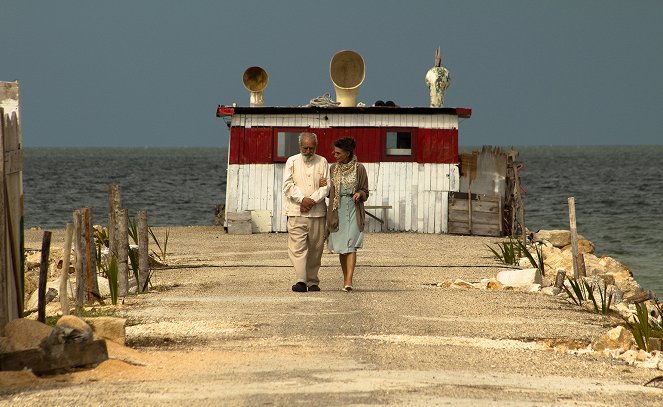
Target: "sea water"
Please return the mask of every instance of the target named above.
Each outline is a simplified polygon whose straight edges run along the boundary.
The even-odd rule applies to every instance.
[[[578,233],[595,243],[597,255],[608,255],[627,265],[642,286],[663,295],[663,146],[579,146],[575,147],[514,147],[520,153],[518,159],[523,165],[521,173],[526,224],[530,230],[569,228],[568,197],[575,197]],[[72,220],[72,211],[83,206],[92,208],[93,223],[106,224],[108,208],[107,191],[110,183],[120,184],[123,207],[129,208],[129,216],[135,216],[140,209],[148,209],[149,224],[153,226],[213,225],[215,205],[225,203],[227,152],[225,148],[147,148],[143,149],[25,148],[24,153],[24,223],[26,227],[62,228]]]

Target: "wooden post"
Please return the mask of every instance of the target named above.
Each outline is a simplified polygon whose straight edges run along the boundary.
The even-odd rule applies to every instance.
[[[148,225],[148,221],[147,210],[140,210],[138,213],[138,222],[139,256],[139,275],[138,292],[142,292],[146,291],[146,287],[150,272],[149,267],[149,248]]]
[[[117,254],[118,276],[118,292],[119,296],[126,297],[128,293],[129,284],[128,286],[128,211],[125,207],[116,212],[117,230]]]
[[[572,250],[573,267],[574,277],[576,280],[579,278],[578,255],[578,246],[576,224],[575,201],[574,197],[568,197],[569,215],[570,227]]]
[[[85,274],[84,269],[84,265],[86,262],[83,249],[81,243],[81,214],[79,210],[75,210],[73,215],[74,227],[73,239],[75,251],[76,288],[76,310],[79,317],[84,305],[85,297],[85,289],[86,285],[84,279]]]
[[[51,239],[51,231],[44,231],[42,243],[40,269],[38,287],[38,321],[45,323],[45,302],[46,286],[48,275],[49,256]]]
[[[13,319],[11,315],[12,306],[10,298],[10,285],[11,277],[6,256],[9,251],[7,245],[7,233],[6,228],[7,208],[5,208],[5,163],[3,158],[0,162],[0,330],[8,322]],[[0,152],[4,155],[4,109],[0,108]]]
[[[62,315],[69,315],[70,311],[69,300],[69,293],[68,286],[70,285],[69,278],[69,274],[71,250],[72,238],[74,228],[73,223],[68,223],[66,226],[64,247],[63,250],[63,263],[61,279],[60,278],[59,292]]]
[[[83,245],[85,252],[85,256],[86,262],[85,266],[86,282],[86,301],[90,303],[94,302],[95,298],[100,298],[96,269],[96,253],[94,241],[91,208],[82,208],[82,229]]]
[[[117,227],[116,212],[121,208],[120,186],[116,184],[112,184],[108,186],[109,204],[108,230],[109,236],[109,250],[110,256],[114,256],[117,258],[118,253],[117,248]]]
[[[562,288],[564,284],[566,273],[566,271],[562,269],[558,269],[556,275],[554,287],[561,289],[563,289]]]
[[[577,258],[578,269],[578,273],[580,277],[586,277],[586,269],[584,259],[584,254],[582,253],[578,253]]]

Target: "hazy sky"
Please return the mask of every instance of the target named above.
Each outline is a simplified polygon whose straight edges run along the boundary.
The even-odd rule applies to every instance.
[[[402,106],[428,106],[429,99],[423,76],[433,64],[435,47],[441,46],[444,64],[453,78],[445,98],[445,106],[473,108],[473,116],[460,124],[460,145],[500,145],[663,144],[663,1],[564,0],[408,1],[166,1],[54,1],[0,0],[0,81],[21,80],[23,146],[227,146],[228,131],[222,120],[214,117],[217,104],[249,105],[249,96],[242,83],[244,69],[258,64],[270,74],[264,102],[269,106],[297,106],[334,89],[329,78],[329,60],[338,50],[353,49],[365,59],[366,77],[357,99],[371,105],[376,100],[392,100]]]

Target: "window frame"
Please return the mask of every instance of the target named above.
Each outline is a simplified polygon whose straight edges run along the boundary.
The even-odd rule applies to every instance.
[[[285,156],[278,156],[278,137],[279,133],[296,133],[298,134],[303,132],[310,131],[310,127],[273,127],[273,138],[272,136],[273,144],[273,152],[272,157],[274,162],[286,162],[289,157],[296,154],[300,153],[299,146],[294,154],[288,154],[287,151]]]
[[[381,136],[381,160],[387,162],[414,162],[416,157],[417,149],[417,127],[386,127],[381,129],[380,138]],[[394,132],[408,132],[410,135],[410,154],[396,155],[388,154],[387,147],[387,133],[391,133]]]

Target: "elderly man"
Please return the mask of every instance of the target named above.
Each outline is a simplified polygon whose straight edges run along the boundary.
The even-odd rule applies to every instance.
[[[318,273],[320,267],[326,233],[326,204],[325,200],[329,191],[327,180],[329,176],[329,165],[325,158],[315,154],[317,146],[317,137],[315,133],[300,133],[299,140],[300,154],[294,155],[287,160],[284,170],[283,188],[284,198],[283,203],[284,213],[288,219],[287,224],[289,236],[288,245],[288,251],[289,257],[294,267],[297,281],[292,287],[294,292],[320,291]]]

